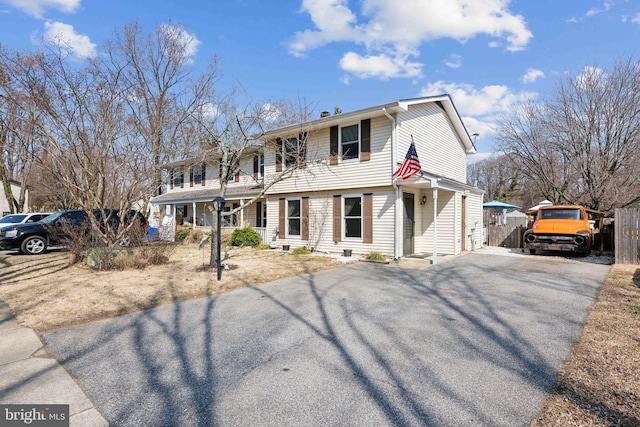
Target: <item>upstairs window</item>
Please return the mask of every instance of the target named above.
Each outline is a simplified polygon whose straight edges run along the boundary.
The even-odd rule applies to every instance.
[[[200,165],[195,165],[197,166],[193,166],[192,171],[193,175],[193,183],[196,184],[201,184],[202,182],[202,166]]]
[[[183,185],[183,175],[181,170],[179,169],[174,169],[173,172],[173,186],[176,187],[182,187]]]
[[[297,165],[301,165],[304,161],[304,142],[300,137],[295,138],[291,138],[284,140],[283,147],[283,155],[285,166],[286,167]]]
[[[341,127],[340,132],[340,154],[343,159],[355,159],[359,158],[360,147],[359,124],[349,126]]]

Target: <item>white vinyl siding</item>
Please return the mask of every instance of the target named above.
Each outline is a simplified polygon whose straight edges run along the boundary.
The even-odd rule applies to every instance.
[[[462,183],[466,183],[466,153],[463,145],[445,112],[435,103],[411,105],[407,111],[398,114],[398,152],[397,161],[401,162],[409,147],[412,134],[422,169],[427,172],[452,179]]]
[[[470,193],[467,198],[467,221],[469,233],[475,228],[475,250],[479,249],[482,245],[483,241],[483,216],[482,211],[483,195]],[[468,251],[473,249],[471,238],[470,237],[467,244]]]
[[[438,254],[456,254],[456,241],[460,233],[459,222],[456,218],[456,204],[455,206],[456,193],[438,188],[437,227],[437,250]],[[433,212],[433,203],[432,190],[430,189],[423,193],[416,193],[416,204],[418,211],[416,217],[415,238],[415,253],[433,253],[433,233],[434,229]],[[423,194],[427,195],[427,204],[421,206],[418,202]]]
[[[197,183],[192,187],[189,185],[190,173],[190,166],[176,167],[174,177],[176,181],[173,189],[167,188],[168,193],[220,188],[219,177],[219,162],[215,161],[210,161],[206,163],[206,169],[203,177],[205,180],[205,186],[201,185],[201,182]],[[252,155],[243,157],[240,162],[240,173],[239,182],[235,182],[233,175],[227,184],[228,188],[252,186],[256,186],[256,182],[253,178],[253,153]],[[177,174],[181,171],[183,172],[184,182],[183,188],[180,188],[179,177]]]
[[[367,161],[349,160],[333,165],[329,165],[330,151],[330,142],[329,128],[324,128],[309,132],[306,150],[306,157],[309,163],[307,168],[295,171],[292,177],[284,181],[277,183],[269,190],[269,194],[273,194],[297,192],[310,192],[319,190],[350,189],[359,189],[364,187],[387,186],[391,185],[391,131],[391,121],[385,117],[371,118],[371,159]],[[267,176],[275,173],[275,149],[268,149],[265,155],[266,172]]]
[[[354,254],[366,254],[372,251],[378,251],[389,257],[393,257],[393,239],[394,235],[393,226],[393,202],[395,195],[393,188],[389,187],[385,189],[362,188],[363,193],[372,193],[373,231],[373,243],[367,244],[362,242],[362,239],[346,239],[337,243],[333,241],[333,196],[339,193],[333,192],[316,192],[309,194],[309,241],[302,240],[298,237],[277,240],[278,246],[285,244],[291,244],[292,249],[299,246],[307,246],[321,252],[341,252],[345,249],[351,249]],[[278,224],[278,197],[286,197],[291,196],[287,194],[269,198],[267,206],[268,224]],[[353,195],[345,192],[343,196],[350,197]],[[272,235],[273,227],[269,227],[268,232]]]

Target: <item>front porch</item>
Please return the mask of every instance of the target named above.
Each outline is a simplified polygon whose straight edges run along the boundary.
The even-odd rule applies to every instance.
[[[164,230],[163,236],[168,239],[175,235],[177,229],[191,228],[209,232],[216,223],[216,215],[212,201],[215,195],[188,200],[187,194],[176,193],[174,194],[169,193],[158,197],[151,201],[152,205],[157,206],[157,210],[153,215],[153,223]],[[241,209],[240,207],[252,199],[252,195],[248,194],[246,197],[238,196],[227,198],[222,219],[222,230],[230,232],[238,228],[251,227],[261,235],[263,243],[270,243],[273,237],[267,226],[267,203],[265,198],[259,199]]]

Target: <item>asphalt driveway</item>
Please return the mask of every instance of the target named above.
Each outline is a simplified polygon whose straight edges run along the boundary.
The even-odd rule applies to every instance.
[[[360,263],[300,277],[286,279],[209,298],[184,302],[87,325],[42,333],[43,340],[78,381],[112,426],[149,426],[172,425],[192,426],[411,425],[469,426],[525,426],[534,417],[580,330],[587,312],[610,267],[554,257],[512,257],[473,253],[425,270],[413,270],[368,263]]]

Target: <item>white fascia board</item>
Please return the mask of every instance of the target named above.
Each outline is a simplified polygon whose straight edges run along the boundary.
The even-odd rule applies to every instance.
[[[325,128],[346,123],[350,123],[355,121],[384,115],[383,107],[390,113],[395,113],[401,111],[406,111],[406,107],[402,105],[402,101],[396,101],[394,102],[380,105],[347,113],[343,113],[314,120],[305,123],[288,126],[276,129],[265,133],[262,138],[266,138],[294,134],[310,129],[314,129]]]

